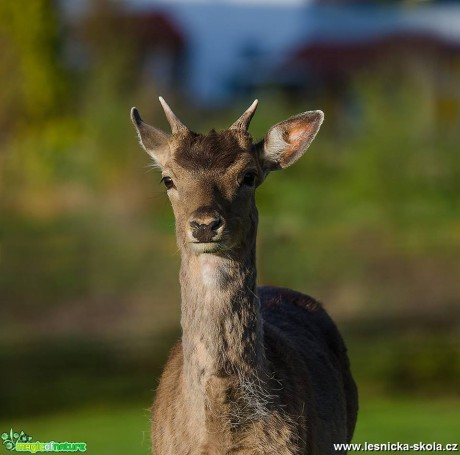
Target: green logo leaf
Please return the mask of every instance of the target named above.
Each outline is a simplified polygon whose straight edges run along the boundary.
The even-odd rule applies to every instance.
[[[5,432],[1,434],[2,443],[6,449],[12,451],[16,451],[16,443],[21,442],[26,443],[31,441],[32,437],[28,435],[23,431],[19,433],[14,431],[11,427],[9,433]]]

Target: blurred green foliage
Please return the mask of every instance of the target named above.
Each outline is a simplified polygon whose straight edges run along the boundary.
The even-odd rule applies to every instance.
[[[46,0],[38,0],[34,2],[2,2],[0,6],[0,52],[2,56],[2,64],[0,68],[0,79],[2,83],[2,89],[0,95],[0,125],[4,126],[13,127],[17,135],[21,131],[33,129],[39,122],[41,127],[47,120],[49,115],[57,109],[64,82],[62,71],[57,56],[59,44],[58,37],[58,24],[56,10],[52,1]]]
[[[66,67],[63,50],[67,31],[61,28],[53,2],[40,0],[33,2],[1,2],[0,7],[1,92],[0,97],[0,363],[5,367],[0,379],[0,408],[3,418],[80,406],[134,400],[148,405],[168,350],[179,333],[178,255],[174,235],[174,221],[158,175],[140,149],[129,119],[129,108],[136,103],[147,121],[166,130],[167,124],[156,103],[155,81],[146,81],[139,68],[135,43],[121,43],[111,24],[113,2],[96,2],[83,38],[91,52],[85,67]],[[410,79],[398,79],[383,70],[378,74],[360,74],[350,88],[353,108],[338,112],[329,99],[290,99],[278,91],[260,94],[261,103],[250,129],[259,139],[272,124],[309,108],[324,108],[327,119],[310,151],[293,168],[271,175],[258,194],[260,225],[258,255],[260,283],[292,287],[319,297],[344,331],[364,405],[357,439],[377,441],[422,435],[434,437],[460,417],[449,408],[444,417],[441,405],[434,433],[426,433],[427,423],[405,434],[401,422],[437,410],[430,404],[390,401],[375,413],[365,406],[377,396],[457,396],[460,371],[458,280],[460,273],[460,129],[442,121],[423,88]],[[101,433],[96,435],[86,426],[92,417],[78,414],[43,422],[24,421],[24,431],[57,438],[73,427],[80,429],[68,439],[94,438],[97,453],[106,453],[101,441],[127,430],[135,445],[144,421],[137,409],[123,412],[110,423],[111,410],[100,409]],[[173,97],[174,111],[196,131],[227,127],[242,111],[249,100],[225,110],[205,111]],[[139,445],[139,454],[149,450]]]

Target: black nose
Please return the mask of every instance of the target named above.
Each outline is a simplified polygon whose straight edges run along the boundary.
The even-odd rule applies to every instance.
[[[216,234],[217,229],[222,225],[222,221],[220,217],[216,217],[208,220],[200,220],[206,222],[200,223],[196,221],[190,221],[190,226],[192,230],[192,234],[194,238],[201,242],[207,243],[212,241]]]

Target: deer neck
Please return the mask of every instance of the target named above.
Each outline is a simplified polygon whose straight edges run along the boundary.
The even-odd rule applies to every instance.
[[[211,377],[227,377],[256,374],[258,370],[264,367],[263,329],[260,313],[260,304],[256,294],[255,239],[255,226],[254,234],[246,246],[239,252],[223,255],[205,254],[197,255],[183,251],[180,277],[182,298],[182,316],[181,321],[183,333],[182,339],[185,377],[190,387],[194,389],[194,393],[204,392],[207,383]]]

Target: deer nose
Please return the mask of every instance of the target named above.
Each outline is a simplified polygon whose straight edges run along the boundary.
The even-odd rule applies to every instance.
[[[205,219],[201,219],[198,221],[194,220],[190,221],[191,232],[193,237],[200,242],[207,243],[212,241],[217,234],[217,230],[221,227],[223,223],[221,218],[217,216]]]

